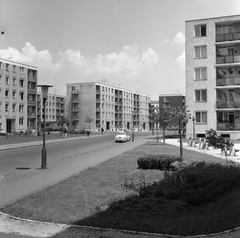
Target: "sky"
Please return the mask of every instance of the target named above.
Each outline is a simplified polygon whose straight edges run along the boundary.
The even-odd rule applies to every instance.
[[[100,82],[145,94],[156,100],[160,94],[185,94],[185,21],[199,19],[240,14],[240,0],[0,0],[0,31],[5,33],[0,35],[0,58],[8,59],[38,67],[38,83],[50,83],[53,87],[50,92],[60,95],[66,95],[66,83]]]

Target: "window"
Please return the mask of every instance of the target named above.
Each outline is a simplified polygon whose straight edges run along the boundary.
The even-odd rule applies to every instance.
[[[23,125],[23,121],[24,119],[23,118],[19,118],[19,125]]]
[[[22,92],[19,93],[20,99],[21,100],[25,99],[24,98],[24,93]]]
[[[6,64],[6,71],[10,70],[9,69],[9,64]]]
[[[198,102],[206,102],[207,100],[207,90],[195,90],[195,101]]]
[[[13,71],[16,71],[16,65],[13,65]]]
[[[195,80],[206,80],[207,78],[207,68],[205,67],[201,68],[195,68]]]
[[[5,77],[7,78],[5,79],[7,86],[9,83],[9,77]]]
[[[203,111],[199,112],[195,112],[196,123],[207,123],[207,112],[206,111]]]
[[[8,112],[8,106],[10,105],[6,104],[5,105],[5,112]]]
[[[195,37],[201,37],[206,36],[206,25],[196,25],[195,28]]]
[[[205,46],[195,46],[194,48],[195,58],[206,58],[207,56],[207,47]]]
[[[2,63],[0,61],[0,70],[2,70]]]
[[[16,97],[16,91],[12,91],[12,98],[15,99]]]
[[[24,74],[24,67],[20,67],[20,74]]]
[[[16,105],[14,104],[12,104],[12,110],[14,113],[16,109]]]
[[[16,86],[16,78],[13,78],[13,85]]]
[[[24,108],[24,105],[19,105],[19,112],[23,112]]]
[[[20,80],[20,87],[24,87],[24,80]]]
[[[9,91],[7,90],[5,90],[5,97],[8,97],[9,95]]]
[[[0,83],[2,83],[2,76],[0,76]]]

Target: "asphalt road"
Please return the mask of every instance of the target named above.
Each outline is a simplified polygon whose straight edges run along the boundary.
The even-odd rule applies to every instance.
[[[66,139],[62,139],[63,141],[64,143],[51,144],[47,145],[47,162],[48,166],[54,163],[73,158],[77,156],[81,159],[81,155],[89,154],[98,150],[111,147],[115,147],[122,146],[121,143],[114,143],[114,135],[116,135],[112,133],[110,134],[100,135],[96,137],[87,137],[74,141],[64,141]],[[4,151],[0,151],[0,178],[12,175],[20,172],[24,170],[35,169],[39,169],[41,166],[41,154],[42,146],[37,146],[17,149]],[[135,133],[135,139],[148,135],[150,135],[150,132]]]

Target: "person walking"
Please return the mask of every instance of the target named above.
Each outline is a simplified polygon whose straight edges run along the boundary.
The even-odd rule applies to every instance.
[[[102,126],[101,131],[102,136],[104,131],[103,127]]]

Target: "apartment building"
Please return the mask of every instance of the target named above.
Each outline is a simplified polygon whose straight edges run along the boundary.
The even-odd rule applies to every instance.
[[[47,130],[49,128],[55,129],[57,121],[62,117],[65,117],[65,104],[66,96],[53,94],[48,94],[48,97],[46,101],[45,110],[45,116],[46,126]],[[42,96],[40,92],[37,95],[37,122],[38,126],[37,127],[39,131],[41,127],[41,125],[43,122],[42,114],[43,108]]]
[[[37,124],[36,109],[37,83],[37,67],[19,63],[13,61],[0,58],[0,127],[1,131],[9,133],[12,132],[18,132],[28,130],[36,129]]]
[[[196,136],[205,136],[205,131],[212,128],[224,136],[234,139],[240,138],[240,14],[233,16],[229,16],[187,21],[185,23],[186,47],[186,104],[188,108],[193,116],[193,120],[188,123],[186,132],[187,136],[192,136],[195,128]]]
[[[104,129],[113,131],[125,128],[125,129],[144,130],[149,130],[149,112],[150,98],[146,95],[102,83],[91,82],[89,83],[75,83],[67,84],[67,97],[66,101],[67,109],[67,116],[71,121],[70,130],[82,130],[88,128],[89,124],[85,121],[88,117],[94,121],[90,124],[91,130],[99,130],[103,127]]]

